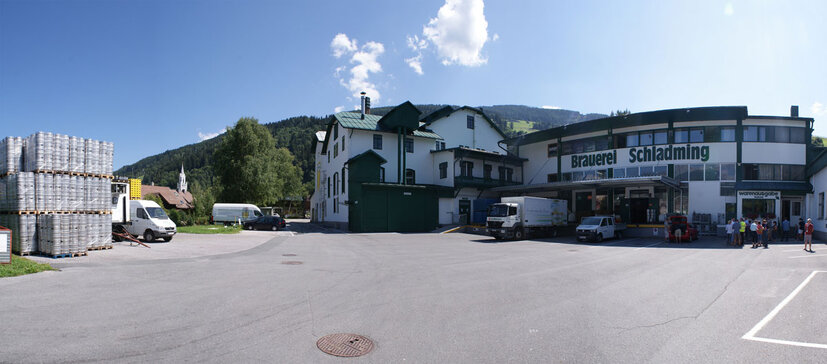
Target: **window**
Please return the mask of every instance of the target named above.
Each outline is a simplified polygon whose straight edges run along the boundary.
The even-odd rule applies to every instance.
[[[759,133],[758,128],[760,127],[754,126],[744,126],[743,129],[743,141],[746,142],[752,142],[759,141]]]
[[[627,134],[626,139],[626,147],[635,147],[639,145],[639,138],[637,134],[635,133],[630,133],[632,134]]]
[[[499,173],[499,177],[501,181],[506,181],[511,182],[513,179],[513,170],[512,168],[504,167],[499,167],[498,169]]]
[[[720,180],[720,165],[716,163],[707,163],[704,168],[705,170],[705,181],[716,181]]]
[[[735,141],[735,128],[733,127],[723,127],[720,131],[720,141],[723,142],[731,142]]]
[[[336,144],[334,144],[333,156],[334,160],[338,155],[338,143]]]
[[[640,172],[638,167],[628,167],[630,168],[626,168],[626,177],[638,177],[640,176]]]
[[[774,135],[773,136],[772,141],[782,143],[789,143],[790,141],[790,129],[786,127],[777,127],[772,131],[774,131]]]
[[[334,196],[338,195],[338,194],[339,174],[336,172],[333,177],[333,194]]]
[[[725,163],[721,164],[721,170],[720,179],[723,181],[734,181],[736,178],[736,173],[735,164],[733,163]]]
[[[807,142],[806,137],[806,129],[804,128],[803,128],[794,127],[790,128],[790,143],[805,143]]]
[[[439,164],[439,173],[440,179],[444,179],[447,178],[447,167],[448,163],[447,162],[443,162]]]
[[[785,165],[784,168],[790,171],[789,177],[784,180],[801,181],[806,180],[805,173],[805,165]]]
[[[330,154],[328,151],[327,156],[327,162],[330,163]]]
[[[444,142],[440,142],[440,150],[442,150],[446,149],[446,143]]]
[[[562,174],[562,181],[572,181],[572,173],[568,172]]]
[[[333,205],[333,211],[334,213],[338,213],[338,198],[334,198]]]
[[[373,149],[378,150],[382,150],[383,146],[383,139],[381,134],[374,134],[373,137]]]
[[[689,179],[689,172],[688,165],[675,165],[674,168],[675,179],[679,181],[688,181]]]
[[[690,181],[703,181],[704,179],[704,165],[702,164],[690,164],[689,167],[689,173]]]
[[[557,145],[556,143],[554,144],[548,144],[548,156],[549,158],[557,156]]]
[[[824,219],[824,197],[825,193],[824,192],[820,193],[819,192],[818,203],[818,219]]]
[[[613,171],[613,178],[625,178],[626,176],[625,169],[623,168],[615,168]]]
[[[733,183],[722,182],[720,185],[720,196],[734,196],[736,195],[735,190],[735,184]]]
[[[486,164],[484,164],[484,168],[483,172],[484,176],[482,176],[486,179],[491,179],[492,177],[492,165]]]
[[[137,211],[137,217],[140,218],[144,219],[148,219],[148,216],[146,212],[143,208],[138,208]]]
[[[645,146],[652,145],[654,140],[653,132],[641,132],[639,135],[639,142],[641,146]]]
[[[405,152],[409,153],[413,153],[414,151],[414,146],[413,139],[409,138],[405,138],[404,141],[404,146]]]
[[[435,150],[441,150],[440,147],[440,143],[441,142],[437,141],[435,143]]]
[[[659,176],[668,176],[668,166],[655,166],[654,169],[654,175]]]
[[[345,150],[345,140],[346,140],[343,136],[342,145],[342,152],[346,151]]]
[[[704,142],[704,129],[702,128],[692,128],[689,132],[689,142],[692,143],[699,143]]]
[[[384,183],[385,181],[385,169],[384,167],[380,167],[379,170],[379,182]]]
[[[346,174],[344,166],[341,171],[341,181],[342,185],[341,192],[344,194],[346,191],[346,186],[345,188],[346,182],[346,178],[345,176]]]
[[[677,143],[685,143],[689,142],[689,131],[685,129],[678,129],[680,130],[675,130],[674,138],[674,142]]]
[[[667,132],[665,131],[656,131],[654,134],[654,144],[667,144]]]
[[[467,115],[467,128],[470,129],[474,129],[474,127],[475,117],[472,115]]]
[[[415,171],[412,169],[406,169],[405,174],[405,183],[411,185],[415,184],[416,180],[415,179]]]
[[[460,163],[460,168],[461,176],[464,177],[473,177],[473,162],[464,161]]]
[[[654,174],[654,170],[653,166],[641,166],[640,169],[639,175],[642,176],[651,176]]]
[[[330,177],[328,177],[327,180],[327,184],[328,198],[332,197],[331,196],[331,184]]]
[[[333,128],[334,134],[334,138],[332,139],[336,140],[338,137],[338,123],[336,124],[334,124]]]
[[[551,173],[553,174],[547,174],[547,181],[548,183],[557,182],[557,174],[555,173]]]

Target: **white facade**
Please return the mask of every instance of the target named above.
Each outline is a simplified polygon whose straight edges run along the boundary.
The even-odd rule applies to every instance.
[[[448,115],[430,123],[427,127],[445,138],[446,148],[450,148],[463,146],[474,149],[481,149],[489,151],[497,151],[504,152],[497,144],[506,137],[501,134],[487,121],[485,116],[475,109],[467,108],[461,108]],[[473,118],[473,128],[468,128],[469,124],[469,118]]]

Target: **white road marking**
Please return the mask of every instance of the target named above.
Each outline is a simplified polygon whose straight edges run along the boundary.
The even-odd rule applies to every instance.
[[[638,250],[651,247],[654,246],[659,245],[665,242],[659,242],[657,243],[651,244],[646,246],[635,249],[636,250]]]
[[[797,256],[791,257],[787,257],[791,259],[801,258],[805,258],[818,257],[827,256],[827,254],[817,254],[815,255]]]
[[[826,271],[813,271],[800,285],[766,316],[748,332],[741,339],[756,341],[788,345],[797,346],[818,348],[827,349],[827,344],[810,343],[766,338],[756,337],[755,335],[759,331],[777,315],[813,278],[818,273],[823,273]]]
[[[783,252],[793,252],[802,251],[803,248],[799,249],[793,249],[783,250]]]

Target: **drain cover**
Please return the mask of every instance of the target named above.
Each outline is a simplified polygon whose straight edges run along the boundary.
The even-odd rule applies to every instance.
[[[325,336],[319,339],[316,344],[319,349],[324,352],[331,355],[343,357],[355,357],[364,355],[370,352],[374,346],[372,340],[364,336],[347,333],[338,333]]]
[[[281,256],[289,257],[296,256],[296,254],[288,253],[289,254],[284,254]]]
[[[304,263],[300,261],[299,261],[283,261],[280,263],[287,265],[299,265]]]

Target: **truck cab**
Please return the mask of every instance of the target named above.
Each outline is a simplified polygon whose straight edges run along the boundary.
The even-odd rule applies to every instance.
[[[621,237],[621,231],[626,225],[622,225],[616,224],[613,216],[591,216],[582,218],[581,224],[576,227],[577,241],[584,241],[601,242],[602,240],[617,237]]]
[[[176,225],[167,215],[163,209],[156,202],[145,200],[132,200],[130,203],[130,213],[132,220],[132,224],[125,227],[132,236],[143,236],[145,241],[150,242],[158,238],[162,238],[165,241],[169,242],[176,233]]]
[[[520,206],[516,203],[496,203],[489,206],[489,211],[487,221],[487,232],[494,237],[503,238],[510,238],[514,236],[515,230],[515,226],[520,224]]]

